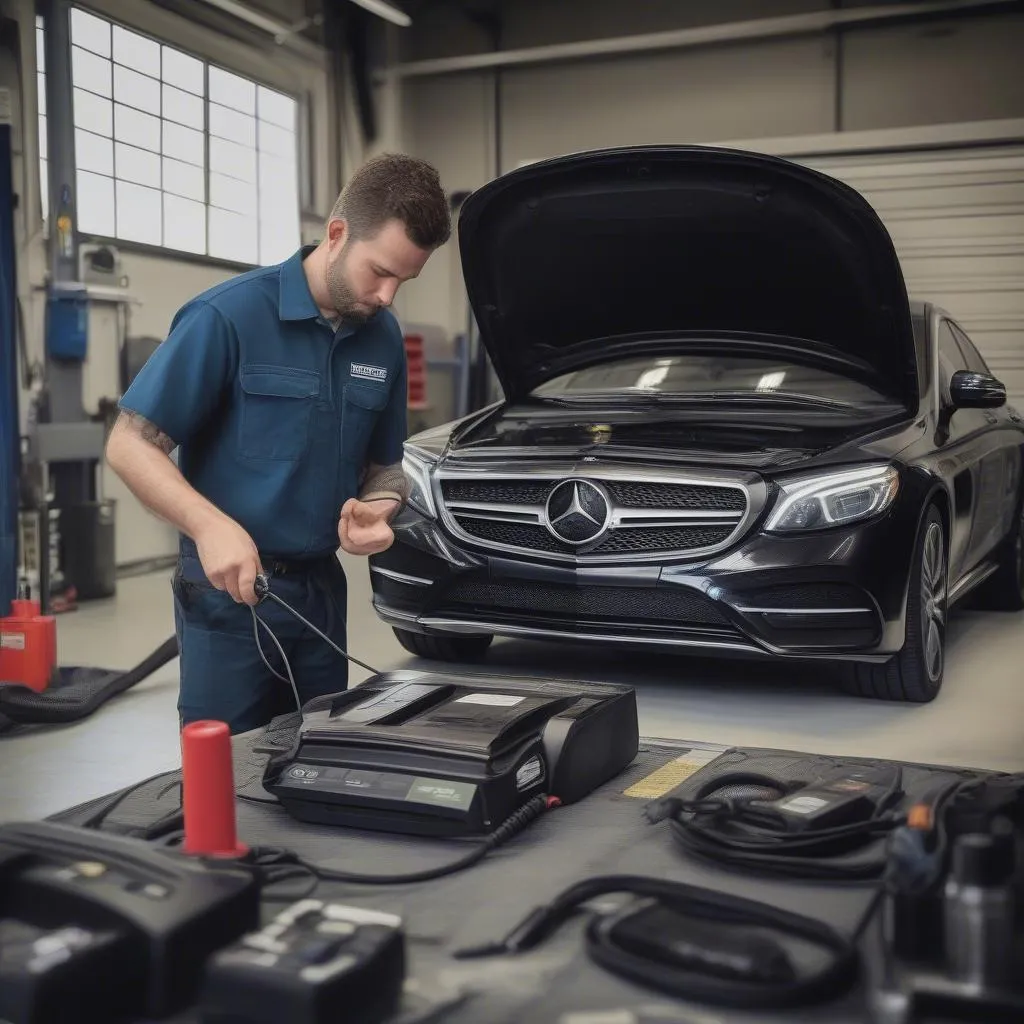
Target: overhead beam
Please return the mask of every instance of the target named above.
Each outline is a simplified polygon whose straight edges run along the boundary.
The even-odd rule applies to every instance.
[[[215,8],[263,31],[272,37],[276,44],[320,62],[324,57],[324,51],[321,46],[299,34],[308,23],[308,18],[296,25],[289,25],[252,8],[239,0],[199,0],[209,6]]]
[[[978,12],[982,9],[1020,6],[1018,0],[937,0],[923,3],[891,3],[851,9],[833,9],[803,14],[758,19],[692,28],[552,45],[416,61],[396,65],[381,73],[381,77],[412,78],[507,67],[574,61],[583,59],[695,48],[718,44],[816,34],[856,25]]]

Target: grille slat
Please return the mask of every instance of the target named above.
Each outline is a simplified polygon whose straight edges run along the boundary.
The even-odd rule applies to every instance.
[[[640,482],[614,482],[606,485],[609,492],[615,502],[625,508],[663,509],[705,511],[744,512],[746,505],[744,493],[738,489],[689,485]]]
[[[510,480],[496,481],[465,481],[443,480],[441,484],[442,494],[446,502],[474,502],[504,504],[542,505],[546,502],[548,494],[554,483],[550,481]]]

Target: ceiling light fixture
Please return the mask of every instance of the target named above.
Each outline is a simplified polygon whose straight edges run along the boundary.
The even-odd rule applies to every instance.
[[[405,13],[384,0],[350,0],[355,4],[372,13],[401,27],[409,27],[412,23],[411,18]]]

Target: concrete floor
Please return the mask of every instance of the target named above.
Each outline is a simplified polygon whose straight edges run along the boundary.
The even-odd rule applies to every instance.
[[[484,666],[490,672],[510,671],[632,683],[638,689],[642,734],[734,745],[759,745],[814,752],[871,756],[1006,770],[1024,770],[1024,616],[959,612],[951,621],[947,676],[942,695],[929,706],[899,706],[844,696],[814,671],[739,663],[712,663],[677,657],[627,655],[610,658],[606,650],[523,642],[497,642]],[[0,820],[41,817],[179,765],[176,710],[177,660],[85,721],[71,726],[33,730],[0,738]],[[116,600],[89,604],[58,619],[60,663],[128,669],[174,632],[168,572],[120,581]],[[350,583],[349,633],[353,654],[379,669],[417,667],[371,610],[366,562],[346,560]],[[365,679],[363,670],[352,667],[352,683]]]

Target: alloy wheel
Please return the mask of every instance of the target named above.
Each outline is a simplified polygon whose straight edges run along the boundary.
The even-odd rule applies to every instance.
[[[928,526],[925,536],[921,570],[921,625],[925,667],[931,682],[936,682],[942,675],[944,656],[944,635],[946,615],[946,568],[944,539],[942,527],[933,521]],[[1020,537],[1021,549],[1024,553],[1024,537]]]

